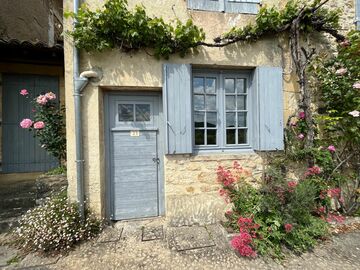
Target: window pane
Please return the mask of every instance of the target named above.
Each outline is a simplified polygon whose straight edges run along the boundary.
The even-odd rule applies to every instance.
[[[209,110],[216,110],[216,96],[210,95],[212,96],[206,96],[206,109]]]
[[[243,144],[247,143],[247,130],[245,129],[239,129],[238,132],[238,144]]]
[[[225,79],[225,92],[228,93],[235,93],[235,80],[233,79]]]
[[[245,112],[239,112],[238,115],[238,127],[246,127],[246,117],[247,113]]]
[[[207,127],[216,127],[217,125],[217,113],[213,112],[207,112]]]
[[[246,96],[240,95],[242,96],[237,96],[237,110],[246,110]]]
[[[207,78],[206,81],[206,92],[210,94],[215,94],[216,92],[216,78]]]
[[[150,104],[137,104],[135,105],[136,117],[136,121],[150,121]]]
[[[212,130],[207,130],[207,145],[214,145],[218,144],[216,142],[216,129]]]
[[[237,79],[236,84],[237,93],[246,93],[245,80],[246,79]]]
[[[236,113],[226,113],[226,127],[235,127],[236,120],[235,119]]]
[[[229,144],[235,144],[236,142],[235,143],[236,135],[236,130],[234,129],[227,129],[226,132],[226,143]]]
[[[195,130],[195,145],[204,145],[204,130]]]
[[[226,96],[226,110],[236,110],[236,105],[235,100],[236,102],[235,96],[231,95],[230,96]]]
[[[194,77],[193,82],[194,93],[204,93],[204,78],[202,77]]]
[[[195,110],[204,110],[205,108],[205,103],[204,96],[202,95],[194,95],[194,106]]]
[[[204,127],[204,119],[205,113],[203,112],[195,112],[194,116],[195,126],[196,127]]]
[[[124,121],[122,122],[129,121],[134,121],[134,105],[132,104],[119,104],[118,108],[119,112],[119,121]]]

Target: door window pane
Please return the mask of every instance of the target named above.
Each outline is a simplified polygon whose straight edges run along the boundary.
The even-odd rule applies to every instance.
[[[226,110],[236,110],[236,100],[234,95],[227,95],[226,98]]]
[[[211,94],[215,94],[216,92],[216,78],[207,78],[206,81],[206,93]]]
[[[198,93],[203,94],[204,92],[204,78],[202,77],[194,77],[193,83],[194,93]]]
[[[119,121],[123,122],[134,121],[134,105],[132,104],[120,104],[118,105],[119,117]]]
[[[225,79],[225,92],[228,93],[235,93],[235,80],[233,79]]]
[[[196,112],[194,115],[195,127],[204,127],[204,121],[205,113],[203,112]]]
[[[194,98],[194,106],[195,110],[204,110],[205,108],[205,100],[203,95],[195,95]]]
[[[208,129],[207,132],[207,145],[214,145],[218,144],[216,142],[216,134],[217,130],[215,129]]]
[[[136,104],[135,107],[136,117],[136,121],[143,122],[143,121],[147,122],[150,121],[150,114],[151,110],[150,108],[150,104]]]
[[[226,143],[229,144],[235,144],[236,142],[236,130],[234,129],[227,129],[226,132]]]
[[[195,144],[198,145],[203,145],[205,144],[204,139],[204,130],[195,130]]]

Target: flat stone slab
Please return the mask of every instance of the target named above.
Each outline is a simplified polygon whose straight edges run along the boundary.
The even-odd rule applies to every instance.
[[[17,250],[7,246],[0,246],[0,268],[8,265],[8,261],[12,259],[18,255]]]
[[[19,267],[22,269],[41,269],[41,266],[42,267],[50,265],[56,264],[60,257],[59,256],[53,257],[41,257],[31,253],[32,254],[28,254],[19,264]],[[46,269],[44,268],[42,268],[42,269]]]
[[[164,234],[163,227],[162,225],[160,226],[149,226],[143,227],[142,232],[142,241],[147,241],[160,240],[164,238]]]
[[[122,226],[121,228],[107,228],[102,232],[97,240],[98,243],[119,242],[121,238],[123,230]]]
[[[180,227],[178,228],[172,228],[169,234],[169,245],[171,249],[179,251],[193,250],[195,249],[206,248],[215,246],[215,243],[211,236],[205,227]]]

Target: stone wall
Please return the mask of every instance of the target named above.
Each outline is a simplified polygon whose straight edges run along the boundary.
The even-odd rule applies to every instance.
[[[198,155],[194,156],[188,155],[178,155],[166,156],[165,165],[165,183],[166,205],[166,216],[171,224],[178,226],[185,225],[213,223],[223,218],[225,210],[227,206],[223,199],[219,195],[218,191],[221,187],[217,182],[216,170],[220,165],[224,167],[232,167],[234,161],[238,161],[242,167],[253,174],[246,179],[249,181],[255,183],[261,179],[263,167],[263,158],[255,153],[243,153],[239,154],[220,154]]]

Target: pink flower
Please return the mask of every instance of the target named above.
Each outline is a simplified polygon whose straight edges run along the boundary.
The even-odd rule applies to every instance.
[[[352,117],[359,117],[360,116],[360,112],[356,110],[352,111],[347,114],[354,116]]]
[[[37,103],[41,105],[45,105],[46,104],[48,100],[46,96],[44,95],[39,95],[36,100]]]
[[[327,190],[327,193],[329,197],[334,198],[340,198],[341,194],[341,189],[339,188],[335,188]]]
[[[299,119],[305,119],[305,112],[301,111],[301,113],[300,111],[298,115]]]
[[[335,146],[334,145],[330,145],[330,147],[329,145],[327,149],[331,152],[335,152],[336,150]]]
[[[285,224],[284,226],[286,233],[290,233],[292,231],[293,227],[293,225],[288,223],[289,224]]]
[[[295,181],[289,181],[287,184],[289,189],[291,189],[288,191],[293,192],[298,183]]]
[[[299,138],[297,139],[303,140],[305,136],[305,135],[301,133],[297,136]]]
[[[345,47],[349,46],[351,44],[350,41],[345,39],[345,40],[339,43],[341,45],[339,46]]]
[[[25,96],[29,94],[27,90],[28,89],[23,89],[20,91],[20,95],[21,95]]]
[[[347,73],[347,69],[345,68],[341,68],[337,70],[336,70],[335,74],[341,76],[346,74]]]
[[[313,167],[308,168],[306,174],[305,172],[305,176],[308,176],[317,175],[321,173],[321,168],[317,166],[313,166]]]
[[[31,127],[33,123],[34,122],[30,119],[24,119],[20,122],[20,126],[25,129],[27,129]]]
[[[355,83],[353,85],[354,90],[355,89],[360,89],[360,81],[359,81]]]
[[[39,121],[34,123],[34,128],[37,129],[43,129],[45,127],[45,123],[43,121]]]
[[[317,211],[319,214],[325,213],[326,209],[324,206],[322,206],[318,208]]]
[[[52,100],[56,99],[56,95],[52,92],[49,92],[45,94],[45,96],[48,100]]]
[[[297,124],[296,122],[290,122],[290,126],[294,127],[298,125]]]
[[[233,238],[231,241],[231,246],[238,251],[241,256],[248,257],[255,257],[256,255],[256,253],[250,245],[251,243],[252,245],[252,237],[249,233],[245,232],[241,232],[238,236],[233,237]]]

